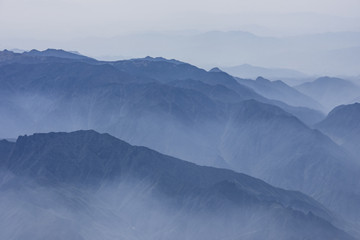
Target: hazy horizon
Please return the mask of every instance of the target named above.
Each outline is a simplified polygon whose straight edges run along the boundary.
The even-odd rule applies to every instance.
[[[149,56],[173,58],[208,69],[215,67],[226,67],[246,64],[270,68],[287,68],[297,70],[310,75],[358,76],[358,52],[360,47],[353,35],[360,35],[360,2],[355,0],[309,1],[295,1],[274,0],[270,2],[265,0],[245,1],[226,0],[222,1],[204,1],[206,0],[173,2],[162,0],[149,1],[81,0],[70,1],[66,0],[49,1],[41,0],[22,0],[16,1],[0,0],[0,49],[44,50],[50,48],[78,51],[82,54],[102,60],[116,60]],[[342,33],[342,39],[328,40],[333,42],[312,46],[312,41],[324,41],[324,38],[306,40],[302,49],[296,49],[303,38],[316,38],[312,35],[326,33]],[[237,41],[236,37],[229,36],[232,32],[248,32],[254,34],[259,39],[251,40]],[[338,56],[351,62],[339,62],[330,59]],[[215,30],[227,36],[209,36]],[[268,46],[278,40],[276,52],[273,45]],[[211,50],[219,52],[211,55]],[[282,46],[289,47],[282,51]],[[331,47],[320,48],[322,45]],[[249,45],[249,41],[255,44]]]
[[[222,1],[204,1],[206,0],[173,2],[162,0],[148,1],[140,0],[134,1],[124,0],[120,1],[110,0],[101,1],[93,0],[88,1],[82,0],[71,1],[67,0],[48,1],[42,0],[20,0],[16,1],[0,0],[0,7],[0,31],[8,37],[14,38],[69,39],[81,37],[111,37],[124,34],[147,31],[175,31],[192,29],[202,31],[221,30],[219,31],[242,30],[253,32],[257,34],[284,35],[315,33],[331,31],[360,31],[360,13],[359,15],[360,2],[355,0],[341,0],[294,1],[274,0],[270,2],[265,0],[245,1],[226,0]]]

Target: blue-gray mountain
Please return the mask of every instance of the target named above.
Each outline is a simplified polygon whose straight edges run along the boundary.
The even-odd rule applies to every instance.
[[[360,162],[359,155],[360,157],[360,103],[356,103],[348,105],[343,105],[339,106],[332,110],[324,120],[314,126],[319,129],[323,132],[331,137],[337,143],[345,148],[354,155],[355,158]]]
[[[144,147],[132,146],[107,134],[102,134],[92,131],[79,131],[70,133],[50,133],[19,137],[15,144],[4,140],[0,142],[0,207],[1,211],[0,232],[1,239],[159,239],[314,239],[355,239],[330,223],[338,224],[338,220],[320,204],[300,192],[288,191],[273,187],[260,180],[228,170],[200,166],[164,155]]]
[[[254,66],[247,64],[237,65],[239,66],[225,67],[221,68],[226,72],[232,75],[240,78],[251,79],[255,79],[260,76],[270,80],[275,81],[280,79],[288,84],[292,85],[291,86],[300,84],[310,78],[310,76],[295,70],[290,69],[272,68],[266,68]]]
[[[314,80],[316,81],[304,83],[296,87],[296,89],[305,94],[316,100],[323,106],[324,106],[326,111],[328,112],[335,107],[339,105],[344,104],[353,103],[354,99],[360,96],[360,87],[352,82],[350,81],[339,78],[324,77]]]
[[[163,153],[191,161],[203,165],[219,166],[251,174],[277,186],[300,191],[310,195],[338,214],[355,223],[360,220],[359,187],[360,169],[342,147],[320,132],[309,128],[303,121],[313,123],[322,120],[321,114],[308,108],[292,107],[281,102],[267,99],[252,89],[239,83],[232,76],[220,71],[206,71],[178,61],[159,58],[148,58],[114,62],[101,62],[51,56],[32,56],[3,52],[7,56],[0,66],[1,116],[2,126],[8,126],[0,129],[2,138],[34,132],[67,131],[82,129],[93,129],[103,132],[108,132],[132,144],[147,146]]]
[[[192,80],[201,81],[209,85],[216,86],[221,85],[236,92],[239,96],[237,98],[237,102],[242,100],[251,99],[255,99],[259,101],[276,105],[295,115],[303,121],[310,124],[314,123],[318,120],[323,118],[323,114],[312,109],[301,107],[294,107],[279,101],[266,98],[251,88],[243,84],[240,84],[235,78],[224,72],[220,71],[211,71],[207,72],[204,70],[191,65],[172,60],[168,60],[158,61],[163,58],[157,58],[153,59],[148,57],[143,59],[137,59],[120,61],[113,63],[116,68],[142,78],[151,78],[166,84],[173,81]],[[202,90],[200,87],[193,90]],[[185,87],[184,83],[182,83],[181,87]],[[195,87],[191,84],[190,88]],[[301,105],[299,106],[304,106],[305,103]]]
[[[266,79],[262,77],[257,77],[256,80],[244,79],[236,78],[241,84],[249,87],[266,98],[273,99],[288,103],[293,106],[301,106],[319,110],[323,110],[323,107],[316,101],[308,96],[303,94],[297,90],[289,86],[280,80],[272,81]]]

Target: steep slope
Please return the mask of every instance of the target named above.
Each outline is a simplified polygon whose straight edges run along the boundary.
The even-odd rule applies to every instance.
[[[7,89],[2,95],[10,103],[5,106],[15,105],[20,109],[14,113],[7,113],[7,108],[3,109],[4,116],[9,116],[5,123],[12,123],[11,118],[14,118],[15,126],[22,126],[17,129],[9,128],[3,128],[0,135],[4,137],[12,137],[17,134],[58,130],[69,131],[80,129],[95,129],[112,133],[133,144],[145,145],[165,153],[193,161],[200,164],[207,165],[226,166],[217,150],[217,143],[223,128],[223,123],[229,114],[226,104],[230,103],[239,102],[253,94],[259,98],[264,99],[253,91],[236,83],[229,75],[221,73],[218,81],[216,76],[212,78],[220,84],[209,84],[199,80],[182,80],[181,86],[175,85],[171,81],[167,84],[143,81],[143,76],[134,76],[119,70],[108,64],[96,65],[81,62],[75,63],[61,63],[12,64],[1,67],[0,83],[3,89]],[[231,85],[221,85],[224,76]],[[301,107],[292,109],[301,112]],[[200,69],[196,70],[208,74]],[[28,117],[15,117],[23,115]]]
[[[163,153],[191,161],[201,165],[219,166],[245,171],[284,187],[304,191],[338,212],[350,213],[355,220],[360,214],[356,211],[350,211],[351,208],[357,209],[357,192],[348,190],[355,184],[349,182],[352,177],[358,175],[357,168],[347,166],[348,156],[330,140],[319,133],[313,132],[295,117],[272,105],[258,103],[254,104],[242,103],[244,98],[254,96],[265,99],[249,88],[238,83],[230,76],[221,72],[208,73],[190,65],[171,74],[170,68],[182,68],[184,64],[171,60],[155,59],[143,60],[126,61],[133,69],[139,63],[141,69],[151,72],[151,68],[147,68],[148,64],[158,64],[164,68],[164,74],[154,66],[155,73],[133,76],[128,70],[115,67],[116,63],[100,64],[54,62],[30,64],[10,64],[0,68],[1,95],[7,101],[1,113],[10,118],[3,123],[8,127],[0,129],[2,137],[15,137],[9,133],[21,134],[37,132],[62,131],[72,131],[80,129],[93,129],[103,132],[108,132],[132,144],[150,147]],[[303,163],[305,168],[311,168],[315,160],[319,160],[318,171],[326,174],[333,183],[336,174],[329,170],[338,168],[342,177],[350,169],[347,176],[336,183],[327,185],[325,180],[318,176],[316,171],[299,171],[299,164]],[[263,119],[248,125],[236,120],[236,116],[242,113],[242,109],[258,114]],[[269,163],[274,163],[267,171],[259,170],[256,161],[264,161],[264,167]],[[341,184],[348,186],[340,201],[336,199]],[[186,75],[192,69],[201,75],[199,80],[189,79],[193,74]],[[287,166],[286,171],[280,172],[275,164]],[[265,146],[260,152],[256,143],[264,141]],[[279,121],[274,121],[270,116],[279,113]],[[285,103],[277,102],[283,109],[287,109]],[[320,164],[328,161],[330,169]],[[309,111],[302,108],[292,108],[297,111]],[[20,108],[20,115],[12,105]],[[317,184],[310,182],[312,178],[316,178]],[[165,80],[152,79],[154,76]],[[7,114],[12,109],[16,113]],[[169,79],[166,76],[178,76]],[[289,125],[287,119],[293,119]],[[283,181],[289,176],[289,182]],[[245,120],[250,116],[244,115]],[[16,131],[10,127],[17,127]]]
[[[85,63],[78,62],[74,63],[49,63],[27,64],[20,64],[16,63],[0,67],[0,84],[8,88],[13,93],[20,92],[35,93],[44,92],[48,94],[63,94],[71,89],[85,89],[90,87],[109,85],[115,83],[119,83],[135,81],[135,78],[106,64],[102,65],[93,65]]]
[[[251,88],[258,93],[266,98],[281,101],[288,104],[292,106],[300,106],[320,110],[322,110],[322,106],[314,100],[307,96],[303,94],[279,80],[275,81],[271,81],[266,79],[262,77],[259,77],[255,80],[236,78],[236,80],[242,84]]]
[[[3,123],[10,127],[0,129],[0,137],[10,137],[15,134],[52,131],[56,130],[69,131],[80,129],[95,129],[112,133],[134,144],[139,144],[148,146],[165,153],[200,162],[198,163],[211,165],[217,155],[210,148],[208,143],[216,141],[214,135],[219,134],[217,130],[221,126],[219,122],[226,117],[226,113],[217,104],[205,95],[193,90],[173,87],[155,82],[146,83],[109,65],[90,65],[86,63],[57,63],[45,64],[41,63],[32,65],[22,64],[12,64],[0,68],[0,83],[6,90],[0,96],[7,100],[1,104],[1,113],[7,118],[2,118]],[[208,139],[207,143],[203,143],[204,139]]]
[[[304,94],[307,95],[316,100],[328,111],[339,105],[348,103],[352,100],[360,95],[360,87],[349,81],[339,78],[323,77],[315,80],[315,81],[302,84],[295,88]]]
[[[243,98],[235,91],[228,88],[223,85],[220,84],[214,85],[207,84],[201,81],[197,80],[194,80],[189,79],[185,80],[179,80],[173,81],[167,84],[169,85],[181,88],[190,89],[198,91],[214,100],[221,102],[228,103],[237,103],[243,101]]]
[[[189,79],[201,81],[211,85],[216,85],[220,84],[231,88],[235,91],[244,99],[265,99],[249,88],[238,84],[233,77],[223,72],[209,72],[186,63],[160,58],[154,58],[148,57],[141,59],[136,59],[113,62],[114,66],[122,71],[127,72],[136,76],[145,77],[149,77],[161,82],[166,83],[178,80],[187,80]]]
[[[282,102],[268,99],[265,97],[257,93],[251,88],[241,84],[235,80],[235,78],[224,72],[220,71],[211,71],[207,72],[189,64],[176,61],[159,58],[152,58],[148,57],[141,59],[136,59],[113,62],[114,66],[120,70],[141,78],[150,78],[168,84],[175,81],[191,80],[200,81],[209,85],[221,85],[235,92],[240,96],[239,100],[243,100],[254,99],[259,101],[276,105],[293,114],[307,124],[311,125],[323,119],[323,114],[315,110],[303,107],[296,107],[290,106]]]
[[[353,163],[352,159],[344,150],[318,131],[310,129],[296,118],[277,107],[250,100],[234,107],[233,114],[226,126],[220,147],[221,155],[231,168],[262,179],[274,185],[289,189],[296,189],[312,196],[330,208],[345,216],[349,216],[353,219],[359,219],[360,207],[359,200],[360,169],[358,164]]]
[[[99,65],[105,66],[110,64],[121,70],[122,75],[126,72],[138,81],[147,82],[159,81],[165,83],[176,80],[184,80],[191,79],[199,81],[212,85],[222,85],[237,92],[241,100],[250,99],[256,99],[260,101],[277,105],[295,115],[306,123],[311,125],[322,120],[324,116],[320,112],[306,108],[299,108],[293,107],[278,101],[272,101],[258,94],[251,89],[238,83],[233,77],[223,72],[207,72],[192,65],[175,60],[169,60],[162,58],[154,58],[148,57],[141,59],[136,59],[113,62],[107,62],[97,61],[93,59],[80,57],[76,54],[59,50],[49,49],[41,52],[35,50],[22,54],[16,53],[5,50],[0,52],[0,66],[3,65],[9,66],[9,64],[47,64],[50,69],[52,65],[65,64],[73,64],[86,63],[96,68]],[[43,78],[49,74],[45,68],[43,73],[39,72],[37,78]],[[107,71],[113,72],[113,69],[108,69]],[[26,75],[21,78],[28,78]],[[30,66],[29,71],[32,71]],[[84,76],[80,76],[82,79]]]
[[[355,103],[348,105],[342,105],[337,107],[332,110],[324,120],[314,126],[332,138],[336,142],[345,148],[350,152],[358,159],[360,154],[360,103]]]
[[[2,229],[0,236],[11,239],[27,235],[29,239],[40,239],[48,237],[76,239],[120,238],[127,239],[217,239],[222,238],[241,239],[301,239],[305,238],[318,239],[352,239],[351,237],[328,222],[333,219],[326,209],[310,198],[298,192],[287,191],[272,187],[264,182],[248,176],[227,170],[199,166],[164,155],[143,147],[132,146],[107,134],[99,134],[93,131],[80,131],[71,133],[53,133],[19,137],[10,151],[0,151],[1,171],[11,171],[2,175],[0,205],[5,214],[1,221],[18,222],[15,227],[9,223],[7,229]],[[38,212],[34,215],[24,215],[35,205]],[[28,199],[27,204],[23,204],[21,199],[10,201],[19,195]],[[8,142],[0,142],[0,149],[8,149]],[[108,221],[116,230],[106,227]],[[37,221],[33,224],[20,219]],[[34,194],[43,197],[34,199]]]

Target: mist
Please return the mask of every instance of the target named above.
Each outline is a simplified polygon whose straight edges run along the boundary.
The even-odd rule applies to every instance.
[[[245,64],[271,68],[288,68],[303,72],[309,75],[328,75],[359,76],[359,37],[350,35],[358,35],[360,30],[359,2],[355,0],[312,1],[294,1],[290,3],[284,0],[268,1],[263,0],[251,1],[193,1],[170,2],[162,0],[157,0],[151,3],[143,0],[133,1],[96,0],[88,1],[79,0],[75,1],[59,0],[50,2],[41,0],[19,1],[1,0],[0,5],[0,49],[11,49],[24,50],[53,48],[78,51],[83,54],[103,60],[115,60],[148,56],[174,58],[209,69],[216,66],[229,67]],[[348,40],[356,41],[356,44],[348,44]],[[329,47],[334,41],[339,45]]]
[[[359,68],[360,35],[358,31],[348,32],[323,32],[312,34],[304,34],[287,37],[266,36],[240,30],[228,31],[217,30],[211,31],[204,31],[176,32],[152,31],[133,34],[122,34],[111,37],[97,36],[82,37],[63,41],[56,39],[47,41],[34,39],[26,41],[18,39],[3,40],[1,48],[13,49],[18,48],[25,50],[55,48],[78,51],[83,54],[102,60],[117,60],[135,58],[140,58],[148,56],[157,57],[159,56],[184,61],[208,69],[215,67],[227,68],[245,64],[273,69],[282,68],[300,72],[292,77],[299,80],[307,79],[317,76],[339,76],[356,77],[360,75]],[[272,81],[282,79],[281,73],[272,77]],[[246,78],[246,74],[239,73],[234,76]],[[261,76],[259,72],[255,77]]]
[[[243,1],[226,0],[221,2],[216,0],[210,1],[199,0],[195,2],[187,0],[180,2],[170,2],[162,0],[157,0],[150,3],[144,0],[132,1],[125,0],[119,1],[110,0],[102,1],[93,0],[89,1],[79,0],[74,1],[58,0],[51,3],[41,0],[34,0],[30,1],[22,0],[16,2],[8,0],[1,0],[0,5],[0,21],[7,24],[1,24],[1,31],[10,38],[23,37],[30,39],[36,34],[40,38],[46,40],[60,38],[71,39],[75,37],[102,36],[112,37],[120,34],[138,31],[169,31],[198,30],[202,31],[223,30],[239,30],[244,27],[255,29],[268,29],[273,32],[279,32],[286,34],[297,32],[297,34],[332,31],[350,31],[359,30],[359,14],[357,10],[359,6],[359,2],[355,0],[335,0],[331,1],[319,0],[315,2],[309,1],[295,1],[291,3],[283,0],[274,0],[270,2],[265,0]],[[13,14],[18,14],[22,18],[13,18]]]
[[[259,240],[306,239],[353,240],[360,239],[360,58],[360,0],[221,0],[172,1],[164,0],[0,0],[0,239],[13,240],[204,240]]]
[[[347,134],[358,130],[358,105],[345,106],[346,111],[336,114],[336,108],[326,115],[334,107],[360,95],[356,85],[345,79],[322,77],[294,87],[280,81],[272,81],[262,78],[251,80],[232,76],[218,68],[208,71],[178,60],[152,57],[119,61],[100,61],[66,51],[50,49],[46,51],[33,51],[20,54],[8,51],[0,51],[0,108],[1,138],[18,138],[15,144],[0,140],[0,167],[3,171],[0,180],[1,239],[112,239],[116,238],[133,239],[276,239],[330,238],[353,239],[348,234],[359,236],[358,223],[360,218],[359,193],[360,162],[356,155],[357,145],[346,143],[358,139]],[[252,33],[225,33],[236,39],[239,35],[251,39],[257,38]],[[344,127],[340,136],[336,131],[338,125],[351,123],[351,128]],[[324,49],[338,47],[342,45],[333,39]],[[223,33],[213,32],[206,35],[222,38]],[[357,44],[352,37],[346,40],[348,45]],[[329,119],[337,124],[322,124]]]
[[[129,239],[140,240],[151,239],[225,239],[256,239],[283,239],[297,236],[296,224],[303,224],[304,220],[310,217],[298,212],[298,220],[293,223],[285,210],[279,214],[276,208],[271,210],[256,205],[252,206],[236,206],[229,202],[218,203],[218,199],[209,199],[204,203],[202,199],[195,196],[182,200],[173,198],[158,191],[155,183],[133,179],[122,181],[117,180],[112,182],[104,181],[97,187],[87,186],[87,187],[71,184],[59,184],[52,186],[41,185],[32,179],[25,177],[18,177],[7,171],[1,171],[0,186],[0,237],[4,239],[25,239],[29,240],[48,239],[69,239],[74,240],[91,239]],[[315,228],[309,225],[304,235],[315,236],[317,231],[326,226],[315,222]],[[282,223],[281,218],[289,219],[288,223]]]

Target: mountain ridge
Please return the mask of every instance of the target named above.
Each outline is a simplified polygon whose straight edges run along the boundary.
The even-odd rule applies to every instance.
[[[359,146],[360,138],[358,137],[360,133],[360,127],[359,123],[360,117],[360,103],[352,103],[354,104],[342,105],[338,106],[333,109],[324,120],[316,124],[314,127],[318,129],[331,137],[336,142],[340,145],[344,147],[357,159],[359,155]]]
[[[281,234],[258,231],[254,234],[250,234],[246,239],[257,239],[261,236],[266,236],[270,239],[288,238],[301,239],[306,236],[320,239],[325,236],[329,239],[339,237],[343,239],[355,239],[333,225],[328,221],[335,221],[329,212],[314,200],[299,192],[284,190],[273,187],[258,179],[228,170],[200,166],[158,153],[148,148],[133,146],[108,134],[100,134],[92,130],[83,130],[69,133],[44,133],[27,136],[20,136],[9,153],[2,151],[5,141],[0,141],[0,153],[1,171],[8,169],[18,177],[22,177],[21,190],[22,194],[28,194],[28,207],[34,204],[31,195],[31,191],[45,190],[51,192],[54,186],[62,201],[61,205],[77,209],[67,218],[75,220],[74,215],[81,213],[82,220],[102,225],[98,218],[88,220],[88,213],[83,213],[82,209],[96,213],[101,205],[90,197],[98,193],[103,197],[105,185],[109,186],[111,192],[120,193],[132,201],[125,205],[130,211],[121,210],[122,215],[137,214],[136,196],[153,201],[151,210],[140,209],[153,216],[159,213],[158,204],[163,204],[162,211],[175,212],[177,217],[172,217],[177,230],[173,233],[165,233],[170,226],[162,225],[165,236],[177,239],[184,237],[184,231],[191,233],[187,238],[192,239],[208,236],[208,239],[216,239],[222,236],[238,236],[248,230],[241,225],[254,228],[245,224],[247,218],[252,223],[251,217],[262,216],[263,227],[282,230]],[[203,214],[216,220],[217,225],[226,219],[235,218],[231,226],[218,228],[214,226],[215,230],[226,229],[235,231],[229,235],[226,230],[214,232],[208,227],[196,224],[197,228],[209,231],[214,235],[208,235],[204,232],[200,233],[191,226],[181,226],[181,220],[193,221],[199,218],[210,224],[209,220],[201,219]],[[114,214],[103,212],[99,219],[109,218],[118,223],[118,228],[122,229],[127,226],[118,215],[117,203],[126,204],[117,196],[108,207]],[[83,233],[87,228],[80,224],[78,228],[84,230],[76,233],[67,226],[67,221],[61,223],[54,221],[58,225],[63,226],[59,231],[67,231],[70,239],[87,239]],[[0,183],[0,189],[6,197],[10,189],[19,188],[16,176]],[[142,218],[137,218],[133,215],[132,218],[138,219],[136,225],[143,231],[148,232],[147,225],[158,228],[156,221],[151,224]],[[54,207],[51,195],[46,195],[45,207],[56,213],[58,209]],[[50,211],[43,212],[43,204],[41,200],[36,200],[37,212],[48,216]],[[126,189],[121,184],[129,181],[135,183],[129,194],[125,194]],[[136,239],[146,238],[136,237],[135,232],[123,229],[123,233]],[[308,231],[304,233],[296,230],[299,224],[307,227]],[[32,181],[24,181],[23,177],[35,180],[37,186],[30,185],[31,190],[27,186]],[[103,233],[100,228],[93,228],[93,237]],[[31,239],[35,239],[33,231],[24,231]],[[60,233],[57,228],[52,227],[54,233]],[[274,216],[271,220],[266,216],[257,213]],[[7,220],[16,221],[18,215]],[[13,236],[18,236],[19,231],[12,232]],[[107,193],[107,197],[113,199],[113,195]],[[88,186],[92,189],[88,197]],[[119,190],[111,188],[115,184]],[[159,224],[164,220],[158,218]],[[18,203],[21,199],[12,202]],[[240,210],[242,214],[237,214]]]
[[[329,77],[322,77],[310,82],[304,83],[295,87],[299,91],[311,97],[316,100],[326,108],[327,112],[331,111],[335,107],[339,105],[348,103],[360,95],[360,87],[351,81],[339,78]]]

